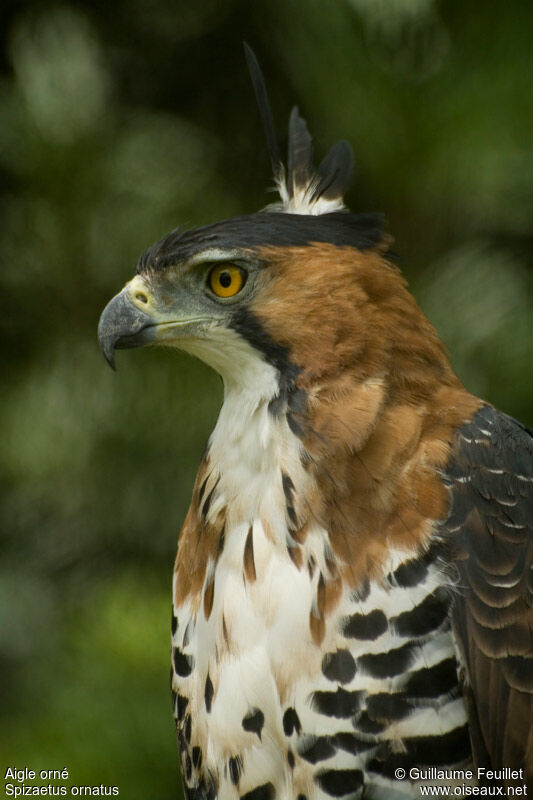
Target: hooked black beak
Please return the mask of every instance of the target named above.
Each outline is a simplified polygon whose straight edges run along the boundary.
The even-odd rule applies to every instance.
[[[114,353],[116,349],[124,349],[138,347],[148,344],[155,339],[154,330],[156,323],[154,319],[134,304],[126,287],[107,304],[101,315],[98,327],[98,337],[100,348],[106,360],[112,369],[115,369]]]

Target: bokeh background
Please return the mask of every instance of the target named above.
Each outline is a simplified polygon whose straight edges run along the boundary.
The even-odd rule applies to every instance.
[[[387,215],[400,259],[415,294],[448,345],[458,373],[469,388],[525,422],[533,424],[532,179],[531,2],[487,0],[201,0],[79,0],[65,3],[4,0],[0,12],[3,48],[0,66],[0,232],[2,312],[1,468],[0,655],[0,767],[68,768],[72,784],[117,785],[124,800],[170,800],[179,796],[179,779],[168,688],[170,584],[177,534],[187,506],[196,466],[221,402],[219,378],[185,355],[150,350],[119,354],[117,375],[109,371],[97,349],[96,326],[101,308],[132,274],[142,249],[179,224],[196,225],[258,209],[272,201],[268,157],[242,50],[243,38],[255,48],[265,73],[282,141],[291,104],[297,101],[314,137],[318,157],[338,138],[349,138],[355,150],[357,174],[348,200],[353,211],[383,210]]]

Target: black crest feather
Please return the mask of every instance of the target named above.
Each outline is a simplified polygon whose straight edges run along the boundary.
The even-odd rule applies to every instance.
[[[353,156],[351,148],[347,141],[341,140],[334,145],[319,165],[316,174],[317,181],[313,195],[313,199],[320,197],[328,199],[334,199],[338,197],[343,197],[348,188],[351,181],[353,169]]]
[[[292,110],[289,121],[288,162],[288,188],[290,198],[294,197],[299,187],[308,185],[312,179],[314,173],[312,140],[305,121],[299,114],[298,108],[296,105]]]
[[[281,210],[291,213],[316,215],[344,209],[343,198],[351,179],[353,164],[353,158],[350,145],[345,141],[340,141],[330,150],[316,171],[313,164],[313,153],[312,140],[305,121],[300,115],[297,107],[293,108],[290,116],[289,127],[287,174],[280,157],[274,123],[264,78],[255,55],[250,47],[244,42],[245,54],[265,133],[274,177],[281,199]],[[276,205],[273,210],[280,210],[280,206]]]
[[[260,113],[266,137],[268,152],[270,157],[274,178],[277,183],[285,180],[283,164],[279,155],[277,137],[265,82],[258,62],[254,52],[245,41],[244,46],[245,55]]]

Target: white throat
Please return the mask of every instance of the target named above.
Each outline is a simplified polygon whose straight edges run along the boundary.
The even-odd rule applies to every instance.
[[[301,476],[305,480],[301,459],[303,446],[288,426],[285,414],[273,415],[269,408],[270,401],[279,395],[280,388],[280,374],[278,369],[266,361],[261,354],[236,332],[229,329],[217,329],[213,338],[186,342],[184,347],[220,373],[224,382],[224,402],[216,425],[209,442],[209,462],[218,479],[216,494],[208,516],[214,519],[220,508],[226,506],[230,513],[230,526],[251,522],[255,519],[263,517],[275,522],[279,519],[280,530],[286,531],[286,511],[281,478],[281,469],[292,476]]]

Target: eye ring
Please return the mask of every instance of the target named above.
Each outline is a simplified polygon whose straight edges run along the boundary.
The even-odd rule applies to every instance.
[[[218,297],[223,299],[232,297],[239,293],[245,285],[247,274],[243,269],[236,265],[231,263],[225,263],[214,266],[209,272],[207,282],[210,290]]]

